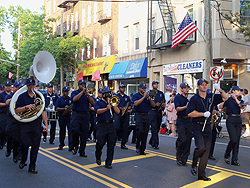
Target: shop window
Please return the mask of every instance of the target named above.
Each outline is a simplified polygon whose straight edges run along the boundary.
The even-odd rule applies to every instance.
[[[165,88],[167,93],[170,93],[174,91],[176,92],[177,90],[177,76],[175,75],[169,75],[165,77]]]
[[[202,73],[194,73],[190,74],[184,74],[183,78],[184,76],[183,82],[187,82],[190,87],[189,92],[190,93],[196,93],[197,91],[197,83],[198,79],[202,78]]]

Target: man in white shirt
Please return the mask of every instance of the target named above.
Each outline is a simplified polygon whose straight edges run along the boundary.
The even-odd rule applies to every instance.
[[[244,111],[242,117],[242,124],[245,124],[246,128],[246,130],[244,134],[243,133],[242,137],[246,137],[250,136],[249,122],[250,112],[250,96],[248,95],[248,91],[247,89],[243,89],[242,93],[244,97],[244,100],[243,98],[244,104],[247,106],[244,109]]]

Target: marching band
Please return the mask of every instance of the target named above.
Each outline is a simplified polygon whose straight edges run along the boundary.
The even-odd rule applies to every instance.
[[[21,122],[16,119],[14,115],[18,114],[25,118],[30,112],[34,111],[38,103],[41,103],[42,96],[36,94],[34,78],[29,78],[26,82],[27,91],[19,95],[14,106],[15,114],[12,114],[9,110],[13,96],[23,85],[17,81],[13,84],[9,81],[5,82],[4,90],[0,95],[0,120],[1,118],[0,146],[1,150],[6,143],[6,151],[5,156],[8,158],[13,150],[13,162],[16,163],[20,160],[19,168],[22,169],[27,166],[26,162],[29,148],[31,145],[30,158],[30,163],[28,169],[30,173],[37,174],[36,165],[36,161],[41,138],[41,133],[43,133],[43,141],[46,142],[46,137],[49,123],[51,125],[49,144],[54,144],[56,125],[57,119],[59,124],[59,145],[58,150],[63,150],[65,143],[66,132],[68,132],[68,143],[69,149],[75,156],[79,151],[80,157],[88,157],[85,150],[87,141],[92,138],[93,132],[93,140],[96,144],[95,156],[97,165],[101,165],[101,158],[103,146],[107,143],[107,156],[105,162],[105,167],[111,169],[118,134],[121,135],[121,149],[127,149],[126,144],[129,135],[128,130],[131,123],[130,116],[131,112],[135,113],[135,118],[136,135],[136,152],[141,155],[146,155],[145,151],[148,134],[151,126],[151,137],[149,143],[154,149],[159,149],[159,137],[158,133],[161,125],[162,113],[166,106],[166,100],[163,92],[158,89],[158,82],[153,80],[152,84],[153,92],[146,92],[146,83],[141,83],[139,87],[139,92],[134,94],[131,99],[125,93],[125,85],[120,84],[118,94],[114,95],[109,87],[100,88],[98,91],[98,97],[90,96],[86,88],[86,84],[85,80],[78,80],[78,89],[74,91],[69,95],[70,88],[66,86],[62,88],[62,95],[60,98],[53,90],[53,85],[49,83],[46,88],[48,92],[44,94],[44,108],[41,106],[41,112],[39,116],[31,121]],[[230,154],[232,150],[231,164],[239,166],[238,160],[239,144],[242,127],[241,112],[239,111],[245,107],[244,101],[239,98],[241,90],[238,86],[234,86],[230,97],[222,90],[218,84],[214,84],[214,88],[221,93],[216,95],[212,92],[207,92],[207,87],[208,81],[204,79],[199,79],[197,83],[198,92],[188,100],[189,85],[185,83],[180,84],[181,93],[176,95],[174,99],[174,105],[177,112],[177,121],[178,137],[176,141],[176,161],[179,166],[186,166],[187,160],[190,153],[191,140],[194,135],[196,148],[193,153],[193,161],[190,172],[194,175],[198,174],[198,180],[210,181],[211,179],[206,176],[205,169],[207,164],[208,158],[215,160],[213,157],[214,143],[212,139],[212,130],[216,132],[216,127],[211,127],[211,116],[217,114],[219,109],[223,108],[228,117],[226,125],[229,133],[230,140],[225,152],[224,159],[227,164],[230,164]],[[13,85],[12,92],[10,86]]]

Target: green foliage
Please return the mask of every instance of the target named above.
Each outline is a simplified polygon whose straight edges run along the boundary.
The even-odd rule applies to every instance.
[[[4,8],[6,7],[0,6],[0,33],[4,31],[4,28],[6,24],[7,18],[7,10]]]

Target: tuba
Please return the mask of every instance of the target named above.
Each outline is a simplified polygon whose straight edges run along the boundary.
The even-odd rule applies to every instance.
[[[50,53],[46,51],[41,51],[36,54],[36,55],[33,61],[33,64],[30,69],[29,76],[34,76],[40,81],[44,83],[48,83],[54,78],[56,71],[56,63],[54,58],[51,53]],[[16,114],[15,112],[15,108],[16,102],[20,94],[21,94],[27,91],[27,87],[25,84],[25,86],[16,91],[11,100],[10,105],[10,111],[12,115],[17,121],[22,122],[30,122],[36,120],[42,113],[44,109],[45,105],[45,100],[43,95],[41,92],[33,90],[35,99],[34,103],[37,107],[32,111],[28,109],[22,113],[20,114]],[[35,97],[38,95],[40,97]]]

